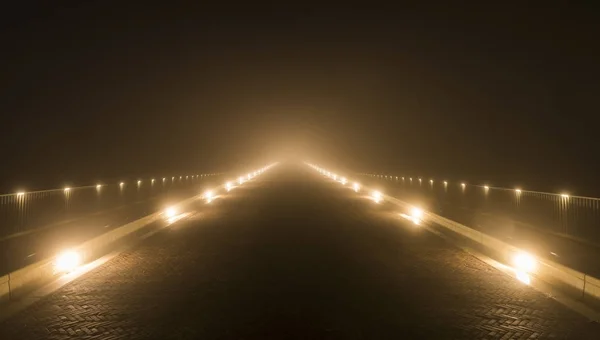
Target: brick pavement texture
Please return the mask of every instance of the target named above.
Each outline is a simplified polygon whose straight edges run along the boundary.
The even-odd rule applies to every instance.
[[[139,246],[121,254],[105,265],[65,286],[27,309],[0,324],[0,339],[359,339],[600,339],[600,328],[549,298],[492,268],[433,235],[390,217],[383,207],[377,207],[350,191],[325,182],[302,170],[283,166],[266,175],[270,181],[257,181],[232,191],[229,195],[210,204],[198,203],[196,215],[152,237]]]

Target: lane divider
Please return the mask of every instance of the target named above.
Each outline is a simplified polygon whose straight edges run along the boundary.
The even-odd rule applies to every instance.
[[[190,214],[183,212],[186,205],[203,198],[208,204],[218,197],[217,190],[208,190],[203,193],[169,206],[163,210],[149,215],[109,231],[77,246],[69,249],[65,249],[55,256],[39,261],[0,277],[0,304],[15,300],[23,296],[27,293],[61,276],[68,275],[105,254],[113,244],[117,241],[158,221],[166,221],[166,227]],[[240,185],[245,182],[251,180],[279,163],[273,163],[249,173],[240,181]],[[230,181],[222,186],[228,191],[233,189]]]
[[[499,256],[499,261],[513,270],[516,279],[528,285],[532,283],[532,279],[541,280],[552,286],[557,287],[576,299],[595,308],[600,307],[600,279],[594,277],[552,261],[539,258],[521,249],[481,232],[433,213],[424,210],[417,206],[410,204],[392,196],[384,194],[377,190],[372,190],[370,198],[377,203],[385,201],[398,207],[404,212],[399,215],[417,225],[425,221],[441,227],[483,246]],[[338,175],[330,171],[310,163],[305,163],[323,175],[337,182]]]

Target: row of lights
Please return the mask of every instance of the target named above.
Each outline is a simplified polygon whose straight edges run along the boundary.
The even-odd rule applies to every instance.
[[[82,265],[83,260],[81,254],[75,250],[66,250],[55,256],[54,265],[55,272],[60,273],[67,274],[72,272]],[[170,224],[187,214],[181,214],[175,206],[169,206],[162,213],[165,218]],[[247,176],[248,180],[262,173],[276,164],[272,164],[248,174]],[[203,195],[209,204],[215,197],[212,190],[207,190]],[[232,182],[227,182],[225,186],[228,192],[233,188]],[[66,193],[71,190],[71,188],[67,187],[63,189]],[[124,181],[119,183],[121,187],[125,185]],[[16,194],[22,197],[25,193],[20,193]],[[218,175],[216,174],[201,175],[205,176]],[[103,186],[99,184],[95,187],[100,188]],[[155,183],[155,179],[151,179],[151,183]],[[141,180],[138,180],[138,185],[142,184]],[[172,180],[174,181],[176,177],[173,175]],[[164,176],[163,182],[168,179]],[[194,176],[199,177],[199,174]],[[187,175],[186,178],[190,178]]]
[[[424,215],[423,209],[416,207],[412,207],[409,214],[400,214],[401,216],[406,218],[411,221],[418,226],[422,222]],[[340,177],[338,181],[338,175],[312,164],[307,164],[311,167],[316,170],[320,173],[334,180],[340,182],[343,186],[349,181],[344,177]],[[379,191],[375,190],[371,192],[370,198],[376,203],[379,203],[383,201],[383,194]],[[357,182],[353,182],[352,188],[357,193],[360,189],[360,184]]]
[[[266,166],[242,176],[239,176],[237,180],[238,186],[256,177],[272,167],[279,163],[273,163]],[[207,203],[211,203],[217,196],[216,195],[215,190],[209,189],[202,194],[202,198],[206,200]],[[173,206],[166,208],[164,214],[167,219],[172,219],[179,215],[178,210]],[[236,186],[234,181],[227,181],[222,187],[228,192],[234,189]]]
[[[201,177],[218,175],[221,173],[210,173],[212,174],[192,175],[185,176],[186,179],[193,178],[199,178]],[[14,194],[18,197],[24,197],[27,193],[28,192],[20,191]],[[64,187],[62,192],[68,193],[73,189],[70,187]],[[95,187],[99,191],[102,187],[108,185],[106,184],[96,184]],[[120,182],[119,185],[122,189],[125,185],[125,182]],[[140,186],[143,182],[142,180],[138,180],[136,185]],[[153,177],[150,181],[152,185],[154,184],[156,180]],[[167,177],[163,177],[161,182],[165,183],[167,179]],[[172,176],[171,179],[173,182],[178,177],[176,176]],[[183,176],[179,176],[180,181],[182,178],[183,180]]]
[[[503,188],[499,188],[491,187],[487,185],[474,185],[472,186],[481,187],[487,191],[491,189],[509,190],[513,190],[518,195],[524,191],[520,188],[510,189]],[[394,176],[382,175],[364,174],[372,177],[389,178],[393,180]],[[566,199],[570,198],[570,195],[566,193],[562,193],[553,195],[558,195],[562,198]],[[462,189],[466,189],[467,183],[461,181],[460,185]],[[441,182],[446,186],[448,185],[448,181],[445,180]],[[434,183],[434,179],[430,179],[429,181],[432,186]],[[418,178],[419,183],[422,183],[422,178]],[[409,181],[412,182],[413,178],[409,176]],[[406,177],[400,177],[403,182]],[[400,178],[396,175],[395,178],[397,180]]]
[[[517,251],[512,257],[512,266],[517,279],[522,282],[529,285],[531,282],[531,274],[534,273],[537,267],[537,261],[536,257],[524,251]],[[414,224],[420,224],[424,215],[424,211],[417,207],[412,207],[409,214],[399,214],[403,217],[414,222]],[[321,173],[336,180],[337,175],[311,164],[309,165]],[[375,202],[379,202],[383,195],[377,191],[373,191],[371,196],[372,196]],[[520,189],[515,189],[515,193],[519,194],[523,191]],[[569,195],[565,194],[561,194],[561,197],[565,198],[569,198]],[[466,183],[460,183],[462,188],[466,188]],[[489,186],[483,186],[485,190],[489,190]],[[448,181],[443,181],[444,185],[448,185]],[[431,178],[429,182],[433,185],[434,182]],[[418,178],[419,182],[421,182],[422,178]],[[412,182],[412,177],[408,179]],[[403,176],[401,180],[405,180]]]

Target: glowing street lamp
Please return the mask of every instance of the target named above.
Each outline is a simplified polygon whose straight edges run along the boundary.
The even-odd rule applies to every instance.
[[[513,258],[513,263],[516,269],[527,273],[534,271],[537,265],[537,261],[536,261],[535,257],[528,253],[524,252],[520,252],[516,254],[515,254]]]
[[[413,222],[413,223],[418,225],[422,221],[424,213],[422,209],[415,207],[414,206],[411,210],[411,215]]]
[[[524,283],[529,285],[531,281],[530,275],[529,274],[535,270],[537,266],[537,261],[535,257],[525,252],[518,252],[513,257],[513,262],[514,268],[516,272],[516,278]]]
[[[171,206],[172,207],[167,207],[164,212],[165,217],[168,219],[175,217],[177,214],[177,210],[176,208]]]
[[[377,191],[373,191],[372,193],[372,197],[375,203],[380,203],[382,199],[382,195],[381,192]]]
[[[64,251],[57,256],[54,263],[55,269],[58,272],[67,273],[71,272],[77,268],[81,263],[81,255],[77,252],[72,250]]]

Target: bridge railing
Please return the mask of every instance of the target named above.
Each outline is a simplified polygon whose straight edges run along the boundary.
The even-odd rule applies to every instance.
[[[517,188],[503,188],[472,184],[465,182],[454,182],[424,178],[390,175],[360,174],[370,177],[374,180],[381,180],[393,183],[397,193],[409,198],[414,202],[419,202],[431,210],[465,225],[476,226],[482,222],[494,220],[497,227],[508,228],[517,224],[523,226],[600,245],[600,199],[596,198],[569,195],[565,193],[553,193],[534,191]]]
[[[0,195],[0,239],[11,235],[23,233],[34,229],[69,220],[82,216],[153,198],[159,195],[163,195],[186,189],[205,178],[216,174],[204,174],[200,175],[175,176],[143,179],[106,184],[98,184],[87,186],[74,187],[28,192],[22,192]]]
[[[69,247],[155,212],[166,204],[183,200],[199,193],[203,186],[214,180],[219,180],[219,173],[210,174],[174,176],[155,178],[149,178],[94,185],[0,195],[0,276],[54,254],[62,248]]]

